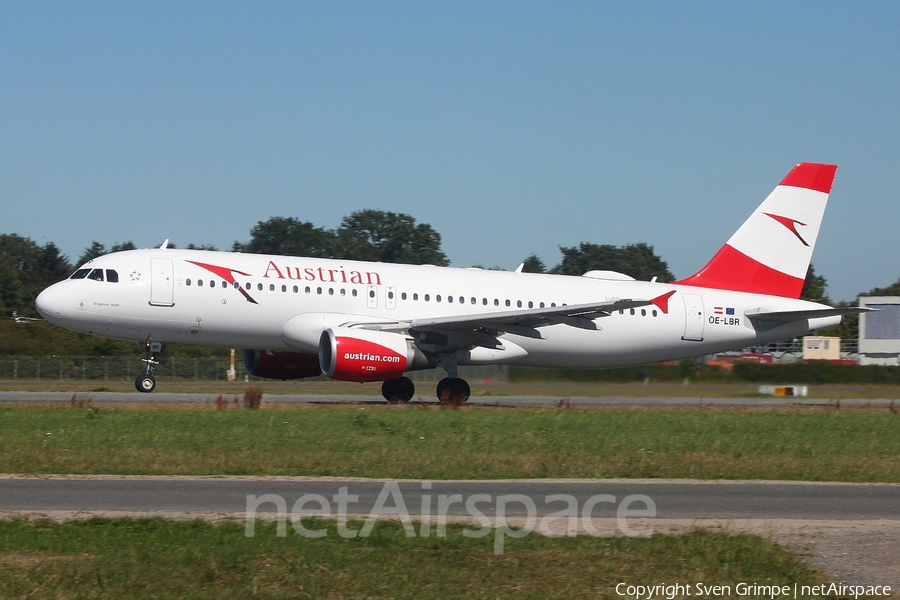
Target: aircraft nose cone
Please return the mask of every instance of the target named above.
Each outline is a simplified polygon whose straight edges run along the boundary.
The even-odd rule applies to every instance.
[[[37,297],[35,302],[37,310],[45,319],[57,319],[61,318],[61,312],[63,300],[63,295],[57,283],[42,291]]]

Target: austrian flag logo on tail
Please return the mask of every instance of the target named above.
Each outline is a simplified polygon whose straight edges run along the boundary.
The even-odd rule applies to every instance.
[[[800,234],[797,230],[797,225],[806,227],[806,224],[797,220],[769,213],[762,213],[778,222],[794,234],[803,244],[805,246],[809,247],[809,245]]]

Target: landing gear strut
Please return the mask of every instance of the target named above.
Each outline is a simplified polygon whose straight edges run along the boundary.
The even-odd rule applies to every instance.
[[[382,385],[382,394],[389,404],[406,403],[415,395],[415,387],[412,381],[406,377],[399,378],[384,381]]]
[[[452,354],[439,355],[439,365],[446,370],[448,377],[444,378],[437,384],[436,393],[438,401],[443,405],[456,406],[461,406],[466,403],[470,395],[470,386],[466,381],[458,376],[458,365],[456,356]]]
[[[141,360],[146,364],[146,372],[138,375],[135,381],[135,386],[138,391],[144,393],[150,393],[156,388],[156,380],[152,373],[159,364],[159,355],[162,350],[162,344],[159,342],[152,342],[148,339],[145,345],[145,358]]]

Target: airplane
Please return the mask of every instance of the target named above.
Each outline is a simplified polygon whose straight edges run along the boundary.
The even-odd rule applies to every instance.
[[[144,343],[146,367],[134,382],[138,392],[152,392],[156,386],[154,374],[164,342],[242,349],[247,372],[263,378],[298,379],[323,375],[339,381],[382,382],[382,395],[390,402],[407,402],[415,396],[415,386],[404,372],[442,367],[448,375],[437,384],[436,395],[441,402],[462,403],[470,396],[470,385],[458,375],[459,366],[497,364],[581,369],[629,366],[694,357],[792,338],[839,324],[843,316],[866,309],[836,308],[799,299],[837,167],[829,164],[802,163],[796,165],[706,265],[695,274],[672,283],[638,281],[618,272],[594,270],[580,277],[516,272],[167,248],[168,240],[158,248],[117,252],[90,260],[65,280],[46,288],[35,301],[40,315],[55,324],[87,334]]]

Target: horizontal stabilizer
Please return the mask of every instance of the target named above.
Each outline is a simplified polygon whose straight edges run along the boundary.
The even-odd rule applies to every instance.
[[[784,323],[815,318],[838,316],[843,316],[851,314],[857,314],[877,310],[863,307],[848,307],[844,308],[834,308],[790,311],[756,312],[747,311],[745,314],[749,319]]]

